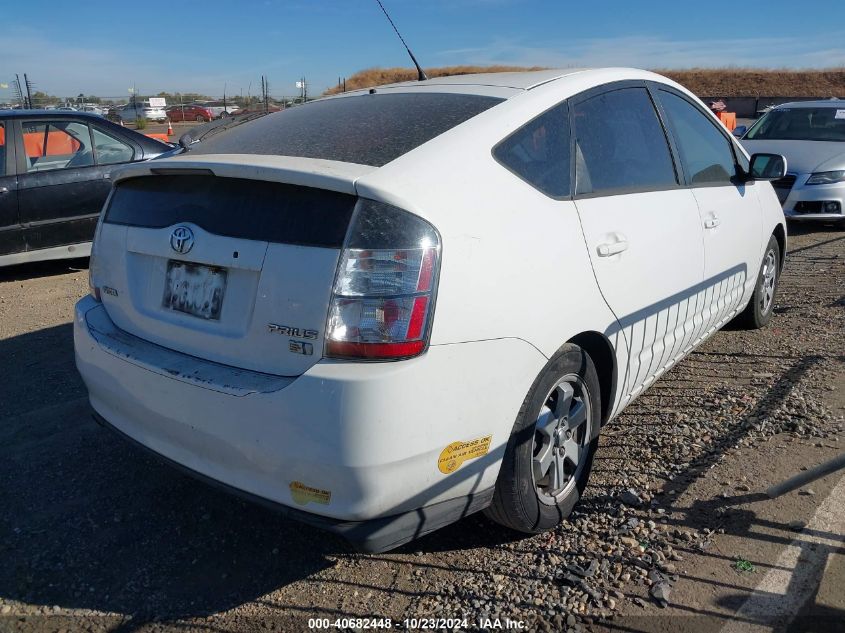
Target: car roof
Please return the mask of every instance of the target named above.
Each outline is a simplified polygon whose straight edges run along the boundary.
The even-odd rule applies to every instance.
[[[423,81],[412,80],[358,89],[332,95],[326,98],[334,98],[357,95],[374,90],[381,92],[444,92],[484,96],[494,96],[506,99],[545,84],[576,74],[589,72],[597,69],[577,68],[559,68],[534,71],[479,73],[433,77]]]
[[[820,99],[809,101],[791,102],[778,105],[775,109],[788,108],[792,109],[799,108],[809,108],[828,107],[845,108],[845,99]]]
[[[13,118],[25,118],[35,116],[48,116],[52,118],[88,118],[94,121],[100,122],[104,119],[100,116],[92,113],[79,110],[39,109],[8,109],[6,110],[0,110],[0,118],[8,119]]]
[[[433,77],[424,82],[428,85],[477,86],[489,86],[527,90],[565,76],[590,70],[586,68],[571,68],[567,69],[549,69],[533,71],[486,73],[481,73]],[[417,81],[405,81],[381,87],[412,87],[421,83]]]
[[[322,98],[329,99],[360,95],[369,92],[389,93],[394,92],[445,92],[469,95],[490,96],[505,99],[509,99],[541,87],[573,81],[590,80],[593,76],[599,84],[626,79],[659,81],[674,86],[678,84],[662,76],[641,69],[622,67],[602,67],[600,68],[562,68],[533,71],[490,73],[482,73],[436,77],[422,81],[413,80],[338,93]]]

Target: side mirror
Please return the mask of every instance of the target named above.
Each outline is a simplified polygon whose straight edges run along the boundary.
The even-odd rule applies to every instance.
[[[749,179],[754,180],[776,180],[785,177],[787,169],[787,162],[785,157],[779,154],[761,153],[756,153],[751,156],[749,171]]]
[[[747,126],[743,125],[738,125],[733,131],[732,133],[735,137],[739,139],[740,138],[747,132]]]

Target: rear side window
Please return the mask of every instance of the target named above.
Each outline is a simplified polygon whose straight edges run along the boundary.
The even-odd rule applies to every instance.
[[[556,198],[570,196],[570,133],[568,104],[564,103],[555,107],[534,119],[497,145],[493,153],[495,158],[518,176],[547,195]]]
[[[191,154],[226,153],[280,155],[342,161],[380,167],[497,104],[501,102],[500,98],[474,95],[427,93],[376,93],[317,101],[270,114],[205,138],[192,149]]]
[[[643,191],[669,188],[677,185],[675,170],[665,133],[646,89],[635,87],[600,94],[574,105],[572,117],[576,142],[576,194],[609,194],[630,191]]]
[[[190,222],[213,234],[260,241],[337,248],[342,245],[356,199],[351,195],[314,188],[262,181],[199,175],[163,175],[133,178],[117,183],[104,219],[108,223],[151,228],[165,228],[179,223]]]
[[[47,122],[31,122],[27,121],[22,123],[24,144],[27,160],[27,172],[36,172],[84,167],[93,165],[94,161],[89,127],[83,123],[61,120]]]
[[[99,129],[95,125],[91,128],[95,146],[97,165],[103,165],[130,162],[134,156],[134,151],[132,147],[126,143]]]
[[[728,184],[736,174],[734,155],[729,142],[704,113],[684,99],[674,94],[660,90],[659,95],[674,134],[688,183],[694,185],[723,183]]]

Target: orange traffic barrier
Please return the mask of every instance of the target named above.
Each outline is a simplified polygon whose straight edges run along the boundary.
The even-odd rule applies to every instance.
[[[70,155],[75,153],[79,150],[81,146],[80,142],[71,136],[64,132],[51,130],[47,135],[45,148],[45,135],[40,132],[27,132],[23,134],[24,146],[27,157],[32,158],[39,158],[45,156]]]
[[[736,118],[736,113],[732,112],[719,112],[715,113],[717,117],[729,131],[733,132],[733,130],[737,127]]]
[[[145,135],[148,136],[148,137],[166,142],[170,142],[167,134],[159,133],[150,133]]]

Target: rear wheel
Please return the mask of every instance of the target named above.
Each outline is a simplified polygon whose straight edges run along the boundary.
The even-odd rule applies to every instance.
[[[204,122],[207,120],[201,115],[197,115],[196,120],[198,122]]]
[[[566,345],[550,363],[532,387],[522,406],[506,449],[491,506],[485,510],[487,516],[498,523],[521,532],[536,533],[551,529],[569,515],[587,483],[598,440],[601,406],[598,376],[592,361],[582,349],[574,345]]]
[[[759,272],[754,292],[749,303],[736,320],[739,325],[747,329],[758,329],[764,327],[771,321],[780,275],[780,245],[773,234],[766,247],[762,263]]]

